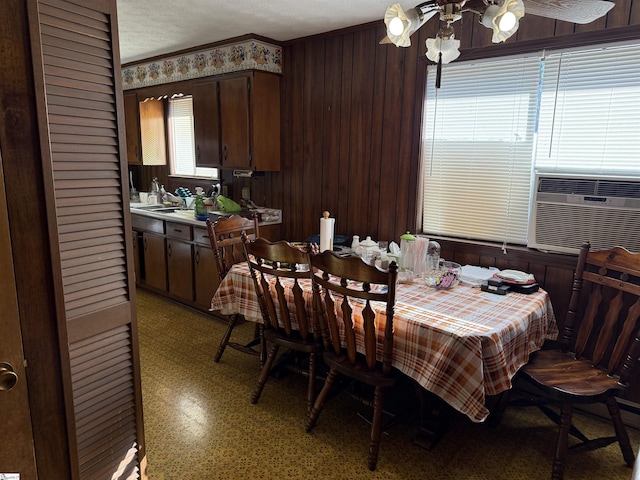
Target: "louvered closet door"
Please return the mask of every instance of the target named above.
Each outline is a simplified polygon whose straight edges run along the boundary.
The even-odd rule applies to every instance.
[[[38,105],[41,129],[48,132],[49,141],[41,134],[45,173],[51,173],[46,195],[54,260],[53,273],[58,276],[56,295],[60,325],[66,327],[69,375],[65,389],[68,395],[70,450],[77,458],[74,476],[84,479],[139,478],[143,451],[142,421],[135,307],[132,300],[133,262],[130,219],[125,213],[126,163],[122,101],[114,0],[96,1],[34,0],[29,14],[39,23],[39,42],[33,45],[34,49],[41,48],[43,66],[35,66],[36,85],[39,81],[45,93],[44,103]]]

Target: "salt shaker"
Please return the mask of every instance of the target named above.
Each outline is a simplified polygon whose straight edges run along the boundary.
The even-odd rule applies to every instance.
[[[353,235],[352,243],[351,244],[351,248],[354,254],[356,251],[360,243],[359,236],[360,235]]]

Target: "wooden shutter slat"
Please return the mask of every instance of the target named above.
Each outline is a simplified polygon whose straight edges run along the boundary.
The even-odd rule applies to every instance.
[[[109,32],[107,26],[109,22],[107,15],[92,9],[76,4],[72,4],[66,1],[52,0],[42,0],[40,4],[41,11],[48,15],[67,19],[74,22],[92,26],[93,29]]]
[[[120,289],[112,291],[110,295],[102,295],[98,298],[87,298],[82,302],[65,302],[65,307],[68,311],[68,319],[74,319],[80,316],[89,314],[99,309],[105,309],[110,307],[114,307],[122,303],[122,297],[126,295],[127,291],[125,287]],[[90,290],[88,294],[92,294]]]
[[[114,119],[90,118],[84,117],[80,123],[77,118],[70,116],[52,114],[50,117],[50,122],[53,124],[63,124],[99,127],[104,128],[111,129],[115,131],[117,126]]]
[[[116,115],[114,111],[108,112],[97,110],[92,110],[84,108],[80,106],[71,106],[51,105],[50,112],[53,115],[59,115],[67,117],[66,121],[61,123],[73,122],[71,124],[85,125],[83,118],[87,117],[110,121],[115,121]],[[115,122],[113,125],[115,131]]]

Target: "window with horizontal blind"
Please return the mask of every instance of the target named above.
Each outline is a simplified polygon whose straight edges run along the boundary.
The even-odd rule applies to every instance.
[[[570,52],[564,52],[548,55],[544,61],[544,82],[541,88],[540,115],[535,162],[536,170],[543,172],[566,173],[583,173],[609,175],[640,175],[640,45],[620,45]]]
[[[169,133],[171,174],[175,175],[186,176],[214,178],[218,178],[218,171],[214,168],[197,167],[195,159],[195,143],[194,130],[193,99],[191,95],[169,99],[168,126]]]
[[[435,89],[436,66],[428,67],[427,86],[423,117],[421,155],[423,172],[423,230],[426,234],[526,245],[532,182],[535,171],[640,177],[640,161],[634,157],[640,149],[640,45],[611,45],[587,50],[567,51],[473,62],[456,62],[443,66],[441,89]]]
[[[426,233],[472,239],[526,243],[530,183],[539,72],[539,61],[537,57],[521,57],[479,62],[454,63],[446,65],[442,75],[442,88],[435,88],[435,67],[429,67],[422,136],[422,156],[424,176],[423,229]]]

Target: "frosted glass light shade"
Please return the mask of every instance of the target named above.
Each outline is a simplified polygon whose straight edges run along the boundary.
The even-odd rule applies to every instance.
[[[519,26],[519,19],[523,17],[525,12],[524,5],[522,0],[505,0],[500,4],[489,5],[482,16],[480,21],[484,26],[493,30],[492,43],[500,43],[511,37],[517,30]]]
[[[397,3],[387,8],[385,14],[384,21],[387,28],[387,36],[394,45],[401,47],[409,47],[411,44],[409,36],[421,26],[421,20],[418,13],[414,8],[406,12],[402,9],[400,4]]]
[[[433,62],[438,63],[440,53],[442,53],[442,63],[446,64],[458,58],[460,54],[459,49],[460,45],[460,41],[453,38],[443,39],[438,37],[431,39],[427,39],[426,44],[427,50],[426,54],[427,58]]]

